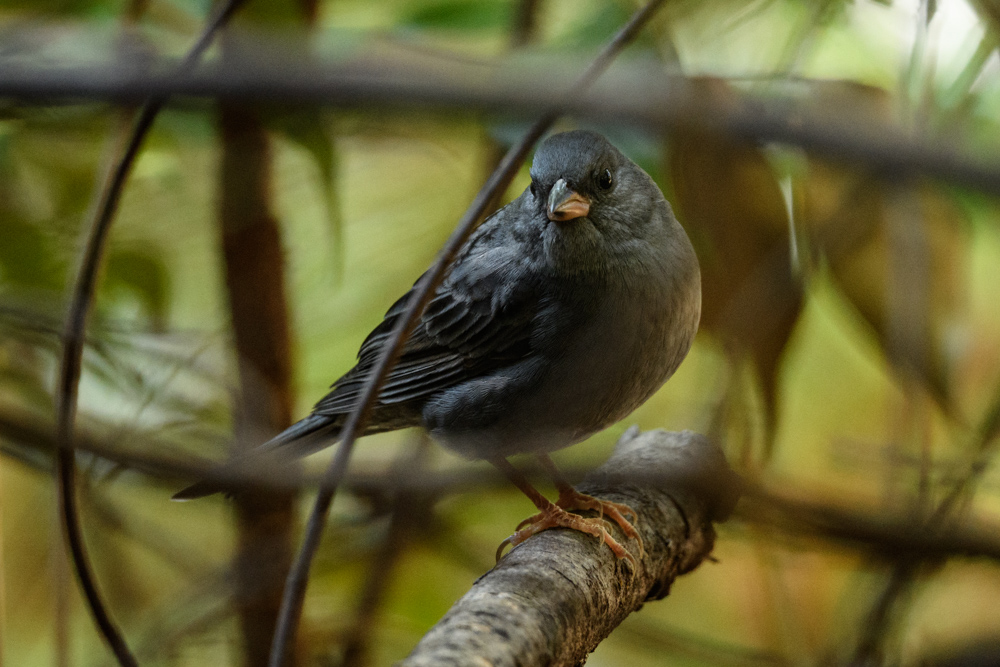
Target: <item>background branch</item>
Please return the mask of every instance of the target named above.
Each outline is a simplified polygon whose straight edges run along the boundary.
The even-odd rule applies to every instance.
[[[839,547],[866,551],[887,559],[919,557],[934,560],[956,556],[1000,561],[1000,528],[994,523],[970,517],[936,532],[915,530],[911,511],[866,510],[817,498],[815,492],[787,479],[766,484],[748,482],[736,516],[741,521],[773,527],[790,536],[810,536],[835,542]],[[319,478],[289,470],[286,474],[273,470],[266,476],[250,471],[226,470],[207,460],[198,462],[167,456],[129,452],[104,443],[85,430],[76,437],[77,449],[176,488],[180,484],[205,479],[218,482],[228,488],[268,488],[285,491],[316,486]],[[509,481],[492,469],[449,471],[367,468],[351,470],[343,482],[352,493],[364,497],[384,497],[399,493],[438,497],[508,487]],[[0,432],[5,440],[19,442],[44,454],[52,453],[55,444],[44,423],[0,412]],[[668,479],[654,471],[637,472],[634,480],[649,485],[662,485]],[[44,458],[26,454],[7,445],[2,451],[31,465],[41,464]],[[564,465],[563,472],[569,480],[582,478],[589,470]],[[523,469],[528,478],[541,483],[547,479],[543,470],[530,467]],[[152,433],[146,440],[152,450],[170,450],[172,443],[158,442]]]
[[[163,74],[169,63],[158,62],[156,67],[137,69],[135,64],[115,62],[101,66],[28,66],[15,62],[0,67],[0,96],[49,105],[56,99],[86,98],[126,101],[150,94],[189,97],[213,97],[294,102],[315,102],[334,107],[373,109],[415,109],[536,116],[550,109],[554,99],[566,98],[563,112],[585,118],[637,124],[654,129],[691,126],[741,140],[797,145],[816,155],[861,166],[883,176],[901,177],[925,175],[949,180],[994,194],[1000,193],[1000,167],[987,149],[978,145],[974,152],[954,139],[962,135],[951,126],[945,140],[928,133],[912,133],[872,112],[865,100],[841,91],[841,99],[812,107],[809,101],[836,83],[808,81],[811,95],[784,93],[778,84],[768,89],[771,95],[749,94],[714,97],[697,80],[665,74],[659,66],[641,63],[619,68],[614,79],[587,93],[568,85],[577,69],[560,60],[542,60],[531,66],[466,66],[411,58],[406,60],[362,53],[348,60],[247,59],[215,65],[182,75]],[[275,43],[259,42],[259,51],[274,54]],[[839,109],[835,117],[829,113],[830,106]]]

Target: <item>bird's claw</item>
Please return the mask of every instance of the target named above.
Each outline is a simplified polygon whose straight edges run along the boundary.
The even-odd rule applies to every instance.
[[[513,540],[517,537],[517,532],[508,537],[503,540],[498,547],[496,551],[496,563],[500,561],[504,550],[507,545],[516,546]]]
[[[628,505],[599,499],[586,494],[581,493],[571,488],[561,490],[556,505],[568,511],[577,510],[589,510],[596,511],[601,518],[612,521],[619,526],[627,538],[636,540],[639,550],[640,558],[645,555],[643,540],[633,524],[638,522],[638,513]],[[626,514],[631,516],[631,521],[625,517]]]
[[[644,553],[641,537],[633,526],[621,515],[625,512],[638,516],[628,506],[598,500],[583,494],[575,494],[578,498],[569,498],[569,494],[560,494],[560,503],[551,504],[540,512],[519,523],[516,532],[501,542],[496,553],[498,563],[507,545],[514,547],[536,534],[550,528],[569,528],[592,535],[607,544],[617,558],[626,560],[632,572],[636,572],[636,559],[617,541],[612,537],[603,524],[605,516],[619,525],[627,537],[637,539],[641,557]],[[574,509],[591,509],[601,513],[601,517],[589,518],[570,513],[560,504],[565,498]],[[584,502],[587,506],[577,507],[574,503]]]

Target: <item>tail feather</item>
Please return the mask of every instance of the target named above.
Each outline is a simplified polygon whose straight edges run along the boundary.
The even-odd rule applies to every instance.
[[[292,448],[289,452],[291,458],[301,457],[319,450],[333,442],[337,437],[342,417],[311,414],[245,455],[220,467],[221,472],[240,472],[251,470],[265,458],[274,458],[274,454]],[[216,478],[197,482],[183,489],[172,496],[172,500],[181,501],[191,500],[230,490],[227,485]]]
[[[328,416],[314,413],[292,425],[276,436],[259,446],[255,451],[263,452],[275,452],[290,446],[294,447],[294,453],[300,457],[312,453],[332,444],[336,440],[343,417],[342,415]]]

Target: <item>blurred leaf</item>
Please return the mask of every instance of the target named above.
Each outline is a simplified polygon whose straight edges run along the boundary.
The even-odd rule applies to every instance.
[[[573,49],[590,49],[598,47],[604,43],[614,34],[616,30],[628,20],[632,9],[620,2],[606,2],[599,5],[597,11],[586,13],[581,13],[579,20],[573,24],[571,31],[567,32],[562,41],[564,46]],[[647,34],[641,34],[634,43],[633,48],[637,45],[649,46],[651,39]]]
[[[968,241],[960,209],[944,189],[931,184],[907,186],[902,189],[872,178],[869,173],[811,160],[803,186],[803,219],[817,250],[826,259],[835,278],[847,298],[872,327],[887,359],[897,367],[904,366],[917,373],[937,400],[946,403],[948,394],[946,337],[960,303],[962,289],[961,256]],[[891,100],[883,90],[866,86],[835,84],[818,89],[814,104],[840,109],[845,105],[866,110],[873,118],[887,119],[892,112]],[[912,306],[914,314],[911,322],[893,322],[890,307],[901,308],[903,298],[920,300]],[[900,266],[900,262],[918,264],[913,270]],[[919,275],[900,276],[906,269]],[[897,236],[893,238],[891,224],[897,225]],[[890,280],[904,280],[902,286]]]
[[[964,234],[959,224],[959,212],[945,196],[929,186],[915,191],[918,215],[913,221],[915,241],[922,246],[926,269],[915,284],[904,276],[893,276],[894,253],[905,252],[912,255],[913,251],[893,249],[885,216],[894,214],[884,200],[884,189],[867,193],[870,203],[851,214],[859,238],[857,243],[848,248],[843,241],[822,247],[835,276],[845,294],[874,329],[887,358],[898,366],[903,365],[919,374],[939,401],[946,401],[948,394],[946,335],[960,301],[961,281],[958,260],[965,243]],[[923,315],[918,322],[910,322],[897,331],[894,340],[890,304],[901,297],[893,289],[906,289],[909,296],[920,299]],[[891,283],[892,279],[911,282],[905,287]],[[866,219],[865,212],[876,216]]]
[[[114,250],[107,256],[106,275],[102,291],[113,295],[117,290],[135,298],[144,309],[151,322],[153,330],[161,330],[166,318],[169,299],[170,277],[157,251],[131,248]]]
[[[65,18],[68,15],[76,15],[94,18],[110,18],[117,17],[121,11],[120,3],[106,0],[4,0],[0,5],[1,10],[13,12],[22,12],[39,16],[51,15]]]
[[[274,29],[279,27],[304,26],[302,8],[298,2],[275,2],[271,0],[250,0],[234,17],[230,25],[245,27],[255,24],[259,27],[265,26],[269,29]]]
[[[791,269],[788,212],[782,192],[766,156],[755,146],[734,142],[690,126],[680,128],[671,135],[669,171],[674,192],[676,213],[695,243],[701,264],[703,295],[702,327],[721,339],[733,355],[749,354],[755,364],[769,412],[775,409],[777,375],[781,356],[797,320],[802,304],[802,290]],[[722,80],[704,79],[693,82],[709,95],[727,98],[732,94]]]
[[[295,143],[307,151],[313,159],[320,172],[320,184],[326,209],[327,220],[330,230],[331,254],[336,275],[340,276],[344,260],[343,225],[339,199],[336,186],[338,174],[338,156],[335,137],[330,127],[328,116],[319,108],[311,107],[294,110],[286,110],[262,114],[263,121],[269,130],[277,132]]]
[[[460,30],[470,31],[481,30],[498,30],[508,28],[513,18],[514,5],[510,0],[495,0],[488,2],[465,0],[440,0],[418,8],[401,20],[404,25],[425,29]]]
[[[52,236],[45,233],[41,227],[17,219],[0,204],[0,234],[3,240],[0,244],[0,282],[8,287],[13,286],[39,288],[55,290],[62,287],[63,277],[57,261]]]

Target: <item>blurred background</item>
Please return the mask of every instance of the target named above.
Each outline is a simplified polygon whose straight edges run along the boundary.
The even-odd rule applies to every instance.
[[[751,487],[733,519],[719,528],[715,559],[677,581],[669,597],[634,614],[591,655],[588,665],[1000,665],[1000,475],[993,464],[1000,424],[1000,213],[1000,169],[984,188],[937,168],[932,177],[887,172],[869,159],[883,127],[942,154],[994,160],[1000,143],[1000,4],[993,0],[669,0],[605,80],[647,81],[651,96],[669,75],[715,111],[751,98],[763,109],[798,109],[858,148],[835,161],[807,141],[775,143],[682,116],[659,124],[605,114],[562,118],[556,127],[600,130],[658,181],[698,250],[704,281],[703,327],[676,377],[628,420],[554,457],[577,474],[603,461],[626,426],[696,430],[716,438]],[[219,461],[303,416],[352,362],[364,336],[430,263],[490,171],[535,118],[529,105],[496,113],[437,102],[430,85],[418,104],[344,104],[257,98],[254,103],[185,96],[162,110],[130,176],[106,249],[84,355],[76,429],[83,529],[108,605],[143,665],[263,665],[281,585],[314,494],[279,488],[179,504],[168,501],[199,466]],[[69,291],[97,200],[135,116],[135,105],[98,99],[7,95],[0,100],[0,655],[3,665],[113,665],[79,594],[61,537],[52,464],[56,375]],[[494,549],[533,508],[517,490],[411,431],[362,439],[315,562],[296,650],[297,665],[389,665],[401,658],[493,562]],[[557,65],[582,67],[639,5],[621,0],[250,0],[206,61],[247,53],[331,62],[426,63],[429,71],[531,86]],[[181,55],[194,43],[213,7],[209,0],[3,0],[0,4],[0,67],[116,66]],[[399,492],[392,478],[445,472],[458,482]],[[513,198],[530,182],[524,167],[505,197]],[[321,471],[329,452],[306,459],[305,471]]]

